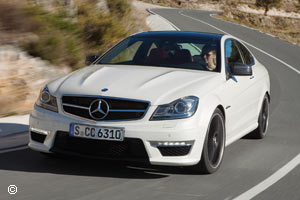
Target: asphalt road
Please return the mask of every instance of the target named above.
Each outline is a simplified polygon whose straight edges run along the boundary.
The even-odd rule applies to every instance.
[[[193,174],[183,168],[158,167],[114,162],[108,162],[66,158],[52,159],[28,149],[3,153],[0,145],[0,199],[26,199],[30,200],[41,199],[78,199],[87,200],[102,199],[119,200],[128,199],[132,200],[137,199],[189,200],[200,199],[233,199],[261,183],[288,163],[300,153],[300,121],[299,117],[300,109],[300,74],[286,66],[289,65],[300,71],[300,47],[248,28],[218,20],[210,17],[210,12],[185,10],[181,11],[174,9],[155,9],[154,11],[170,21],[181,30],[192,31],[217,32],[224,31],[237,37],[250,44],[250,49],[262,64],[266,65],[271,77],[271,111],[268,135],[264,140],[256,140],[242,139],[227,147],[222,165],[219,171],[212,175],[201,175]],[[277,182],[259,193],[254,199],[279,199],[300,200],[300,166],[298,166]],[[7,187],[15,184],[18,188],[18,192],[14,195],[8,194]],[[284,62],[276,60],[265,53],[269,54]],[[218,30],[211,26],[216,26]],[[9,136],[4,140],[9,140]]]

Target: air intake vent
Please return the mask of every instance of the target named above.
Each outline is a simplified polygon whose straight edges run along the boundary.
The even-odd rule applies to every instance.
[[[142,161],[148,161],[148,155],[144,146],[142,140],[135,138],[125,138],[123,142],[115,141],[111,141],[90,139],[73,137],[69,136],[69,132],[57,131],[54,144],[51,150],[53,152],[69,154],[91,157],[109,159],[131,160]]]
[[[190,152],[191,146],[181,146],[179,147],[158,147],[158,148],[160,152],[163,156],[184,156],[188,154]]]
[[[41,134],[31,131],[30,134],[31,132],[30,136],[31,134],[31,139],[35,141],[40,143],[44,143],[45,139],[46,139],[46,135]]]

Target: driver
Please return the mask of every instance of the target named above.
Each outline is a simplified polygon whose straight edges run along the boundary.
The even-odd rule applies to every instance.
[[[212,71],[216,69],[216,47],[210,46],[211,45],[207,45],[203,47],[202,50],[201,56],[205,62],[207,70]]]

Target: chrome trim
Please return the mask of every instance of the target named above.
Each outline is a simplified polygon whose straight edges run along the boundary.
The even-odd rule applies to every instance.
[[[101,99],[97,99],[95,100],[90,104],[89,109],[89,115],[95,120],[99,120],[103,119],[108,115],[110,110],[109,107],[108,103],[105,100]],[[103,116],[99,118],[98,118],[93,115],[96,112],[101,113]],[[105,113],[104,110],[102,110],[101,106],[102,102],[103,102],[107,109]],[[92,111],[93,110],[91,110],[94,103],[95,103],[98,102],[98,104],[97,108]]]
[[[30,127],[30,131],[38,133],[44,135],[48,136],[51,132],[52,131],[48,131],[36,128]]]
[[[141,102],[148,103],[150,106],[151,102],[150,101],[144,100],[140,100],[127,98],[117,97],[106,96],[90,95],[85,95],[77,94],[79,95],[73,94],[63,94],[65,95],[61,95],[60,99],[62,99],[63,96],[76,97],[90,97],[101,98],[99,99],[103,98],[116,99],[121,100],[125,100],[132,101]]]
[[[135,110],[131,109],[133,110],[119,109],[111,109],[108,111],[113,112],[144,112],[147,110],[137,110],[137,109]],[[78,106],[78,105],[73,104],[63,103],[62,105],[64,106],[73,107],[81,109],[84,109],[89,110],[89,107]]]
[[[119,109],[111,109],[108,111],[113,112],[144,112],[147,110],[135,110],[131,109],[133,110]]]
[[[74,97],[88,97],[101,98],[105,98],[121,100],[134,101],[139,102],[143,102],[148,104],[148,106],[141,117],[137,119],[131,119],[113,120],[104,120],[98,121],[91,119],[90,119],[69,113],[64,110],[62,106],[62,112],[66,115],[77,118],[77,119],[81,120],[85,120],[93,122],[115,122],[128,121],[132,121],[141,120],[144,118],[151,106],[151,102],[146,100],[141,100],[126,98],[115,97],[107,96],[88,95],[83,95],[77,94],[79,95],[73,94],[65,94],[60,96],[60,101],[61,105],[64,105],[63,101],[62,103],[62,98],[63,96]],[[82,107],[84,109],[88,109],[90,108]],[[67,104],[70,105],[74,105],[72,104]]]
[[[62,103],[63,106],[73,107],[83,109],[89,110],[89,107],[79,106],[74,104]]]

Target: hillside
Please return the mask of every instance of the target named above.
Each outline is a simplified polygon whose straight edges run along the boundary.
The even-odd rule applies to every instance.
[[[27,113],[31,111],[40,89],[48,82],[58,77],[84,66],[84,62],[86,55],[93,53],[101,54],[114,44],[123,38],[133,33],[148,30],[145,20],[148,14],[136,8],[136,3],[134,7],[131,0],[12,0],[8,1],[0,0],[0,97],[0,116],[6,116]],[[270,10],[268,16],[263,16],[263,11],[256,8],[253,0],[235,1],[237,0],[217,1],[193,0],[143,0],[143,2],[172,7],[214,10],[224,11],[218,17],[265,31],[296,44],[300,45],[300,13],[297,0],[283,0],[281,10],[276,9]],[[156,24],[146,22],[152,26]]]
[[[224,19],[230,21],[248,26],[265,32],[273,35],[281,39],[286,40],[296,45],[300,45],[300,0],[281,0],[281,4],[277,8],[273,8],[269,10],[267,16],[264,15],[264,11],[262,8],[256,7],[255,0],[228,0],[224,1],[218,0],[153,0],[142,0],[145,2],[161,5],[180,8],[190,9],[213,10],[221,11],[222,13],[216,17]]]
[[[71,71],[85,66],[84,62],[86,55],[93,53],[101,54],[117,42],[130,34],[148,29],[144,21],[144,16],[139,16],[132,6],[131,1],[125,0],[23,0],[14,0],[8,1],[0,0],[0,97],[0,116],[6,116],[27,113],[31,111],[41,88],[48,82]]]

